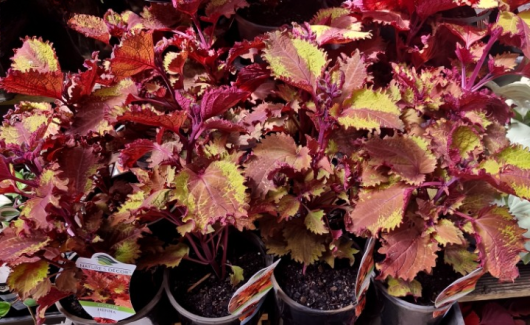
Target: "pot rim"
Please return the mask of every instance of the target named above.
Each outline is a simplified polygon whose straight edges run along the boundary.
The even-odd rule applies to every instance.
[[[137,321],[147,316],[147,315],[156,305],[161,299],[164,287],[163,286],[163,280],[158,290],[153,299],[138,312],[134,315],[128,318],[122,320],[116,323],[122,325]],[[86,319],[72,314],[66,310],[63,306],[59,300],[55,304],[58,310],[68,319],[76,323],[95,325],[100,323],[98,323],[92,319]]]
[[[170,289],[169,282],[170,270],[166,269],[164,273],[163,281],[163,285],[162,285],[171,304],[178,312],[180,314],[183,316],[205,324],[213,324],[211,325],[217,324],[221,322],[228,322],[237,320],[240,316],[232,315],[222,317],[214,318],[200,316],[192,313],[187,310],[178,303]]]
[[[404,300],[393,296],[389,294],[387,289],[384,284],[380,281],[372,277],[372,280],[378,289],[382,292],[384,296],[395,304],[403,307],[410,310],[427,313],[431,313],[437,311],[441,311],[445,310],[449,307],[450,308],[452,304],[444,306],[437,308],[434,305],[430,306],[425,306],[412,303],[408,302]]]
[[[272,281],[274,289],[276,295],[280,296],[282,300],[286,301],[289,304],[294,306],[298,309],[305,312],[311,313],[315,313],[325,315],[331,315],[344,312],[348,312],[354,309],[357,305],[357,296],[356,298],[356,302],[349,305],[345,307],[339,309],[329,310],[324,310],[314,309],[303,305],[294,300],[287,295],[280,286],[277,281],[273,272]]]

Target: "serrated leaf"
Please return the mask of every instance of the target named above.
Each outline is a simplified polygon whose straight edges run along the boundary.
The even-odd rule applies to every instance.
[[[518,226],[517,221],[510,213],[508,208],[494,206],[485,208],[481,211],[473,224],[476,234],[477,242],[477,246],[483,266],[491,275],[498,278],[502,281],[513,281],[519,274],[516,264],[520,259],[520,253],[525,251],[524,245],[525,241],[524,235],[526,231]]]
[[[407,204],[409,200],[411,192],[411,188],[400,184],[396,184],[389,187],[381,189],[362,189],[359,194],[359,200],[356,204],[354,209],[348,216],[351,223],[348,230],[358,235],[360,235],[367,231],[373,236],[377,235],[380,231],[389,231],[394,229],[401,224]]]
[[[164,60],[163,62],[165,71],[169,74],[180,75],[182,74],[184,66],[188,57],[188,52],[182,51],[178,53],[174,52],[169,52],[164,56]]]
[[[12,271],[7,279],[7,283],[11,289],[15,290],[18,293],[24,298],[33,290],[36,286],[47,278],[49,265],[47,261],[39,261],[32,263],[24,263],[16,266],[12,268]]]
[[[315,45],[307,41],[303,40],[290,38],[288,35],[280,32],[269,33],[269,38],[266,42],[266,47],[263,57],[270,64],[270,68],[274,77],[292,85],[310,92],[316,87],[316,80],[321,75],[323,70],[327,63],[326,54]]]
[[[330,246],[331,251],[331,255],[335,258],[344,259],[348,259],[350,262],[350,266],[353,266],[355,262],[355,255],[361,251],[355,247],[357,247],[354,241],[347,237],[343,236],[333,241]],[[333,265],[330,266],[334,267]]]
[[[0,140],[2,140],[8,145],[12,145],[21,146],[25,145],[29,148],[33,148],[39,140],[43,139],[47,134],[48,130],[52,131],[54,127],[50,125],[52,115],[45,112],[32,112],[31,115],[24,114],[22,119],[19,121],[14,121],[9,124],[4,124],[0,129]]]
[[[350,98],[354,90],[357,90],[363,87],[365,81],[368,77],[366,65],[358,49],[353,54],[349,56],[343,55],[339,60],[339,70],[343,73],[344,77],[344,83],[342,89],[342,93],[339,100],[341,103],[345,98]]]
[[[497,156],[498,160],[503,163],[510,165],[515,166],[524,170],[530,170],[530,149],[525,148],[521,145],[513,145],[506,148],[500,152]]]
[[[283,196],[278,204],[278,212],[281,220],[287,220],[290,218],[295,216],[298,212],[300,208],[300,202],[297,198],[290,195],[286,195],[284,196]]]
[[[177,267],[185,256],[189,255],[189,247],[183,243],[179,243],[179,244],[167,246],[163,251],[155,254],[151,254],[144,257],[139,261],[139,266],[146,269],[162,265],[171,268]]]
[[[42,73],[32,70],[25,72],[15,71],[10,69],[6,77],[1,80],[0,87],[8,92],[22,94],[32,96],[40,96],[58,99],[62,99],[63,83],[63,74],[60,72],[54,72]]]
[[[447,245],[444,250],[444,262],[452,266],[455,271],[463,275],[466,275],[477,269],[479,265],[478,260],[478,254],[468,251],[466,247],[459,246],[455,245]]]
[[[162,127],[168,130],[178,133],[181,127],[187,119],[187,114],[183,111],[174,111],[168,114],[161,113],[151,109],[138,106],[132,106],[125,111],[123,115],[117,117],[117,121],[125,121],[138,123],[155,127]]]
[[[244,280],[244,274],[243,276],[244,271],[241,267],[233,265],[231,265],[232,272],[230,275],[230,282],[234,287],[238,285],[240,282]]]
[[[530,200],[530,170],[522,170],[516,167],[511,166],[504,170],[495,176],[501,181],[500,187],[497,183],[492,184],[501,190],[507,193],[513,194],[520,197],[525,199]],[[508,186],[512,191],[508,191],[504,186]]]
[[[378,138],[374,138],[370,140],[365,144],[365,148],[373,161],[389,165],[393,172],[400,176],[408,183],[414,185],[418,185],[425,180],[425,175],[433,172],[436,167],[436,157],[431,153],[423,139],[414,136],[406,137],[394,136],[396,137],[387,137],[383,139]]]
[[[378,252],[386,255],[384,261],[378,264],[378,268],[380,271],[380,278],[384,279],[388,276],[401,279],[405,281],[413,281],[421,270],[431,274],[432,268],[436,266],[437,252],[439,249],[438,245],[427,235],[422,235],[421,229],[417,227],[410,227],[404,226],[392,232],[383,235],[384,243]]]
[[[61,72],[61,70],[55,52],[50,43],[44,42],[40,39],[30,38],[25,39],[21,48],[17,49],[13,58],[12,69],[18,71],[23,72],[36,71],[40,73]]]
[[[190,16],[194,16],[196,13],[203,0],[172,0],[173,7],[182,12]]]
[[[389,294],[395,297],[401,297],[412,296],[418,298],[422,296],[422,287],[420,282],[416,280],[413,280],[409,282],[400,279],[396,279],[390,276],[387,281],[388,289]]]
[[[104,20],[102,18],[90,15],[77,14],[68,20],[68,26],[73,29],[82,34],[100,41],[106,44],[109,44],[111,35],[110,35],[108,27]]]
[[[321,46],[328,44],[343,44],[365,39],[371,38],[371,33],[362,31],[363,24],[353,17],[346,15],[345,16],[333,18],[329,25],[310,25],[311,30],[316,36],[316,42]]]
[[[292,222],[288,222],[283,230],[283,235],[287,243],[287,248],[290,252],[291,258],[295,261],[307,265],[312,264],[317,261],[322,254],[326,249],[325,245],[323,245],[321,237],[306,230],[303,224]]]
[[[132,76],[143,71],[156,68],[154,60],[154,50],[152,33],[148,32],[140,32],[136,34],[129,34],[124,38],[119,46],[114,49],[114,56],[110,61],[110,67],[113,74],[119,78],[124,78]]]
[[[464,244],[465,240],[461,231],[455,226],[453,222],[447,219],[441,219],[434,227],[435,233],[433,237],[437,242],[443,246],[450,244]]]
[[[68,179],[68,188],[72,196],[79,198],[86,196],[91,192],[94,186],[93,177],[96,173],[98,169],[103,165],[99,163],[99,156],[94,151],[94,147],[85,147],[80,145],[74,147],[66,148],[53,154],[55,154],[62,171],[63,171],[62,176]]]
[[[482,144],[479,136],[476,131],[472,128],[468,126],[459,126],[452,131],[450,137],[449,141],[449,145],[450,149],[454,150],[458,154],[457,159],[467,159],[472,156],[475,150],[482,150]]]
[[[37,302],[39,306],[36,313],[37,319],[39,323],[43,323],[45,319],[45,313],[48,308],[53,305],[58,301],[62,299],[71,295],[71,293],[67,292],[63,292],[52,286],[49,293],[45,296],[38,299],[37,298]]]
[[[379,130],[381,128],[392,128],[402,130],[404,126],[400,118],[401,113],[393,100],[386,94],[370,89],[362,89],[353,92],[350,98],[344,102],[345,109],[338,118],[339,123],[346,128],[352,127],[358,129],[372,130],[373,129]]]
[[[222,114],[250,95],[251,94],[236,87],[231,87],[223,86],[219,88],[212,88],[206,91],[202,99],[201,104],[201,115],[204,121],[205,120],[214,116],[217,116]]]
[[[219,220],[226,221],[229,217],[234,219],[247,218],[247,212],[248,198],[246,192],[245,179],[235,164],[227,161],[216,161],[211,164],[201,173],[197,173],[189,169],[185,169],[178,174],[175,178],[175,185],[174,198],[178,200],[177,203],[182,205],[188,208],[188,213],[183,221],[194,220],[198,228],[202,231],[206,231],[208,226]]]
[[[246,174],[250,179],[249,187],[252,189],[252,196],[264,198],[270,190],[274,189],[274,184],[269,178],[270,173],[282,164],[287,164],[297,171],[301,171],[309,168],[311,164],[311,157],[309,154],[309,149],[305,147],[298,147],[292,137],[287,135],[278,133],[267,137],[254,149],[254,159],[247,165]]]
[[[236,13],[236,10],[249,6],[249,4],[244,0],[214,0],[210,1],[205,10],[206,17],[204,20],[209,22],[214,23],[222,16],[229,18]]]
[[[19,237],[10,227],[2,232],[0,239],[0,261],[4,263],[14,261],[21,256],[31,256],[46,247],[50,241],[48,237],[38,232],[34,232],[34,233],[25,237]]]
[[[325,212],[322,210],[313,210],[308,212],[304,220],[305,226],[306,224],[307,229],[316,234],[324,234],[329,233],[328,229],[326,227],[324,220],[323,220]]]

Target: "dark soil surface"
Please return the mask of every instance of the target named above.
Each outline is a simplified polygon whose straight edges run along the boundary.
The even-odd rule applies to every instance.
[[[433,270],[432,276],[421,271],[416,278],[421,284],[422,288],[422,297],[416,300],[412,297],[407,297],[403,300],[413,303],[425,306],[432,306],[436,298],[446,287],[459,278],[463,276],[455,272],[451,266],[444,263],[439,263]]]
[[[249,248],[256,248],[251,245],[245,245],[238,248],[247,248],[248,252],[244,252],[238,257],[229,259],[230,264],[238,266],[243,268],[245,280],[235,287],[231,285],[228,275],[225,280],[219,280],[214,274],[211,267],[198,264],[187,261],[183,261],[171,276],[173,288],[173,294],[180,305],[191,313],[205,317],[215,318],[228,316],[228,306],[230,299],[235,291],[240,287],[253,275],[265,267],[265,263],[263,254],[256,252],[252,252]],[[189,294],[187,290],[202,278],[209,273],[213,274],[209,278],[196,287]],[[240,255],[235,252],[232,256]],[[227,272],[231,272],[229,266]],[[237,250],[241,253],[240,249]]]
[[[134,308],[137,313],[151,301],[153,300],[162,283],[163,273],[161,269],[154,273],[148,272],[134,272],[131,280],[130,291],[131,301]],[[82,307],[75,296],[71,296],[61,300],[61,303],[66,310],[76,316],[87,319],[93,319]]]
[[[275,276],[280,286],[290,298],[307,307],[320,310],[333,310],[343,308],[355,302],[355,283],[358,270],[358,265],[350,266],[348,261],[337,260],[333,269],[328,265],[324,263],[318,263],[307,267],[305,274],[302,273],[302,265],[289,259],[284,259],[275,270]]]
[[[311,20],[319,9],[323,8],[323,0],[306,0],[302,1],[298,0],[278,0],[278,5],[276,6],[265,5],[256,0],[252,1],[248,1],[251,5],[238,11],[239,14],[246,19],[256,24],[268,26],[280,26],[294,22],[300,23]]]

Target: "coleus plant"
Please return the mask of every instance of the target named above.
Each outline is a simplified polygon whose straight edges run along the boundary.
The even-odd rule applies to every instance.
[[[226,275],[226,247],[229,224],[241,230],[254,227],[247,211],[249,201],[240,162],[243,156],[237,135],[251,132],[235,118],[243,109],[235,106],[247,99],[265,77],[256,78],[255,72],[267,75],[256,66],[234,76],[236,59],[250,50],[249,44],[235,44],[230,51],[217,41],[217,22],[221,16],[230,16],[245,1],[175,1],[174,5],[151,4],[140,14],[107,12],[103,18],[75,14],[69,22],[71,27],[106,44],[114,43],[111,58],[100,60],[96,52],[85,64],[85,70],[75,73],[62,71],[51,44],[35,38],[26,38],[15,54],[11,68],[0,85],[6,91],[48,99],[44,102],[22,102],[5,116],[0,131],[0,194],[19,195],[22,199],[16,203],[21,212],[0,235],[0,261],[12,267],[8,285],[23,298],[32,297],[39,303],[38,320],[42,324],[46,308],[68,295],[84,292],[83,287],[95,281],[77,270],[65,253],[89,258],[94,252],[105,252],[126,263],[135,263],[146,269],[162,264],[174,268],[184,258],[211,265],[221,278]],[[168,219],[178,225],[183,238],[179,243],[167,245],[149,234],[148,224],[162,218]],[[203,30],[197,12],[203,4],[207,15],[199,17],[210,26]],[[189,249],[185,242],[194,250],[195,256],[188,256]]]
[[[479,267],[502,281],[513,281],[518,275],[517,264],[524,249],[526,230],[519,227],[517,221],[507,208],[493,204],[496,198],[509,194],[528,200],[530,196],[529,150],[520,145],[511,145],[506,135],[506,126],[514,112],[500,97],[483,87],[488,81],[507,74],[528,75],[527,12],[516,13],[521,2],[474,2],[442,1],[435,5],[431,2],[392,2],[348,1],[344,5],[365,22],[377,26],[389,25],[395,34],[387,45],[387,53],[379,56],[391,72],[392,79],[382,79],[378,97],[371,109],[356,104],[339,114],[355,112],[355,119],[348,122],[353,127],[363,126],[377,131],[359,143],[357,156],[362,160],[362,168],[358,175],[361,185],[352,210],[347,216],[347,227],[353,234],[378,238],[381,244],[379,251],[384,257],[377,265],[379,279],[388,281],[391,294],[421,296],[421,286],[416,279],[419,272],[430,274],[437,263],[447,263],[464,276]],[[476,26],[445,20],[448,10],[461,8],[466,6],[491,10],[491,18]],[[499,44],[519,47],[525,55],[519,64],[517,53],[490,54]],[[350,100],[353,104],[360,95],[353,93]]]

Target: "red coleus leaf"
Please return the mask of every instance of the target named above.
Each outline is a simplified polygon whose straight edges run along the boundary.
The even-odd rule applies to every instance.
[[[153,110],[135,105],[128,107],[131,108],[122,115],[117,117],[117,121],[127,121],[156,127],[160,127],[178,133],[187,118],[186,112],[182,111],[174,111],[168,114],[157,112]]]
[[[249,185],[252,190],[252,196],[260,198],[264,198],[267,194],[269,190],[274,189],[273,181],[269,179],[270,173],[283,164],[290,166],[297,171],[301,171],[309,168],[312,160],[307,147],[297,147],[293,138],[287,135],[279,133],[266,137],[254,150],[254,157],[248,165],[246,174],[250,179]]]
[[[227,65],[231,65],[238,57],[243,56],[248,54],[253,55],[258,55],[259,51],[265,48],[265,43],[261,37],[257,37],[252,40],[245,40],[241,42],[237,42],[230,48],[227,60],[226,59]]]
[[[208,130],[210,129],[214,129],[226,132],[247,132],[247,130],[245,126],[240,124],[225,120],[217,119],[210,119],[204,124],[204,128]]]
[[[363,235],[367,230],[372,236],[376,236],[381,230],[386,231],[392,230],[399,226],[402,222],[405,210],[411,195],[412,188],[400,184],[396,184],[389,187],[380,189],[362,189],[359,195],[359,200],[356,204],[352,212],[348,216],[350,225],[347,229],[358,235]]]
[[[71,295],[71,292],[64,292],[59,290],[55,287],[52,286],[50,290],[46,295],[42,297],[37,300],[38,305],[36,314],[37,318],[37,324],[40,325],[44,324],[45,318],[45,314],[47,309],[52,306],[58,301]]]
[[[77,144],[77,145],[55,151],[52,157],[56,158],[65,178],[68,179],[68,184],[69,193],[74,196],[76,201],[82,197],[86,197],[92,190],[94,186],[93,177],[101,166],[99,154],[95,153],[95,148],[90,146]]]
[[[35,197],[32,198],[25,202],[24,206],[21,211],[21,217],[34,221],[36,225],[36,228],[47,230],[53,229],[54,225],[47,220],[48,214],[47,210],[48,206],[60,207],[60,196],[58,192],[62,191],[66,192],[68,189],[67,185],[68,181],[59,176],[59,172],[49,169],[42,172],[39,178],[39,187],[35,189]]]
[[[116,106],[122,105],[125,101],[129,94],[136,95],[137,91],[136,85],[129,79],[123,79],[117,84],[111,87],[102,88],[97,90],[93,94],[77,104],[74,108],[74,115],[72,119],[72,124],[66,133],[75,134],[86,135],[92,132],[102,134],[113,130],[112,126],[116,119],[114,110]]]
[[[470,25],[464,25],[445,23],[443,23],[439,26],[444,26],[452,33],[460,38],[464,43],[466,48],[468,49],[474,44],[486,36],[488,30],[484,29],[480,29],[474,26]]]
[[[338,61],[339,70],[344,76],[344,83],[342,87],[342,93],[338,101],[342,101],[350,97],[353,91],[362,88],[366,81],[368,77],[367,70],[367,66],[359,51],[357,50],[349,56],[343,55]]]
[[[524,245],[526,241],[524,237],[526,230],[519,227],[515,218],[509,212],[507,208],[494,206],[492,207],[487,207],[480,211],[474,222],[472,222],[477,242],[477,246],[480,254],[480,258],[484,266],[485,270],[502,281],[513,281],[519,274],[516,264],[520,259],[519,253],[526,251]]]
[[[382,139],[378,138],[374,138],[368,141],[365,145],[365,149],[374,163],[379,163],[387,165],[391,168],[393,172],[402,177],[404,181],[410,184],[417,185],[425,180],[425,174],[432,173],[436,167],[436,159],[432,153],[427,149],[427,145],[421,138],[415,137],[401,137],[397,136],[392,138],[388,137]]]
[[[25,72],[17,71],[10,69],[6,77],[1,80],[0,87],[9,92],[23,94],[33,96],[39,96],[62,99],[63,75],[61,72],[54,72],[42,73],[32,70]]]
[[[182,12],[188,15],[193,17],[196,14],[199,7],[202,3],[204,1],[200,0],[172,0],[173,5],[177,10]]]
[[[310,30],[316,35],[316,42],[321,46],[327,44],[342,44],[371,37],[371,32],[362,32],[362,23],[355,18],[349,15],[350,14],[349,10],[341,8],[330,8],[320,10],[311,22]]]
[[[109,44],[111,35],[110,36],[109,30],[106,23],[102,18],[90,15],[77,14],[68,20],[68,26],[71,28],[84,35],[95,39],[107,44]]]
[[[69,76],[71,84],[68,88],[68,93],[71,101],[76,102],[82,98],[91,94],[97,81],[100,81],[99,75],[101,71],[102,72],[98,66],[98,61],[97,54],[94,54],[91,60],[85,60],[84,66],[88,69],[86,70]]]
[[[378,252],[385,255],[385,259],[377,265],[380,272],[379,278],[384,279],[389,276],[407,281],[413,281],[416,277],[419,271],[424,271],[431,274],[432,268],[436,266],[437,251],[439,250],[438,244],[427,234],[422,234],[422,223],[418,226],[412,226],[405,224],[397,230],[383,235],[384,242]]]
[[[110,67],[113,74],[119,78],[124,78],[132,76],[143,71],[156,68],[154,60],[154,55],[153,36],[151,32],[140,32],[136,34],[130,34],[123,38],[121,44],[114,49],[113,56],[110,61]]]
[[[249,96],[249,92],[236,88],[238,87],[230,87],[225,86],[218,88],[212,88],[206,91],[202,99],[201,104],[201,116],[204,121],[211,117],[221,115],[241,101],[245,99]]]
[[[239,71],[235,85],[240,89],[246,91],[252,92],[256,90],[260,86],[270,77],[270,73],[267,69],[264,64],[251,64],[253,65],[246,66]]]
[[[229,18],[239,9],[250,5],[244,0],[219,0],[217,1],[211,1],[206,7],[205,12],[206,16],[202,19],[209,22],[214,23],[222,16],[226,16],[224,17]]]
[[[151,152],[150,162],[149,167],[152,168],[167,160],[171,159],[174,155],[174,150],[179,147],[177,143],[171,142],[169,143],[159,144],[146,139],[139,139],[126,145],[124,149],[120,153],[120,160],[123,165],[130,168],[142,157]]]
[[[180,23],[184,23],[185,21],[183,15],[170,5],[172,4],[164,3],[151,3],[149,7],[144,7],[143,10],[139,16],[129,13],[127,23],[129,29],[139,29],[161,31],[168,31],[172,29]]]
[[[32,256],[46,247],[50,240],[46,235],[38,231],[23,235],[25,236],[17,234],[13,228],[7,228],[2,233],[0,237],[0,263],[10,263],[19,264],[15,262],[22,256]]]

